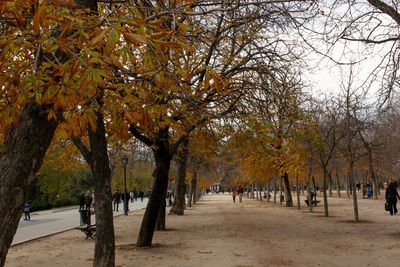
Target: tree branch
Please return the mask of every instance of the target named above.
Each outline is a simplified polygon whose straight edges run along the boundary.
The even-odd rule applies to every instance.
[[[132,124],[129,127],[130,132],[134,135],[134,137],[141,141],[142,142],[149,147],[153,146],[154,144],[154,142],[149,138],[140,132],[138,127]]]

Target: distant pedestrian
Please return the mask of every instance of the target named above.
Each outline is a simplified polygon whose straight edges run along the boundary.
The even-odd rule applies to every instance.
[[[83,210],[85,207],[85,193],[83,192],[82,191],[79,198],[79,202],[80,206],[79,205],[79,210]]]
[[[85,209],[90,209],[91,207],[91,206],[93,199],[91,194],[90,191],[87,191],[86,195],[85,196]]]
[[[141,202],[143,202],[144,194],[144,193],[141,189],[139,192],[139,196],[141,200]]]
[[[244,194],[244,188],[240,185],[237,190],[237,192],[239,196],[239,202],[242,202],[243,192]]]
[[[132,204],[134,201],[134,196],[133,191],[130,191],[129,194],[131,202]]]
[[[238,189],[235,187],[232,191],[232,196],[234,204],[235,203],[236,197],[238,193]]]
[[[362,192],[362,197],[365,198],[366,192],[366,188],[364,184],[365,183],[361,183],[360,188],[361,194]]]
[[[113,195],[112,197],[113,203],[113,209],[114,211],[118,211],[120,200],[121,202],[121,192],[120,194],[119,190],[116,190]]]
[[[367,184],[366,192],[367,198],[372,198],[373,194],[373,190],[370,184]]]
[[[133,192],[134,198],[134,200],[137,201],[138,195],[138,193],[136,189],[135,188]]]
[[[385,196],[389,209],[390,215],[395,215],[398,211],[396,206],[397,204],[397,199],[400,199],[400,197],[398,193],[396,188],[397,186],[396,182],[390,182],[388,185],[387,190],[386,188]]]
[[[24,213],[24,220],[30,220],[30,210],[31,206],[30,206],[29,202],[26,202],[24,205],[23,209]]]

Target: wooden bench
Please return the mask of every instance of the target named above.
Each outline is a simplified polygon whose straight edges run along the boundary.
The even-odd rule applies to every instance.
[[[319,202],[320,203],[322,201],[313,200],[312,202],[312,206],[317,206]],[[307,198],[305,201],[305,202],[307,205],[308,206],[309,206],[309,202]]]
[[[87,240],[89,237],[93,239],[94,236],[96,236],[96,224],[91,224],[91,211],[89,210],[83,209],[85,210],[79,210],[80,216],[80,226],[75,228],[78,229],[85,233],[86,237]]]
[[[85,233],[86,237],[87,240],[89,237],[93,239],[96,235],[96,225],[94,224],[92,225],[80,226],[75,229],[78,229]]]

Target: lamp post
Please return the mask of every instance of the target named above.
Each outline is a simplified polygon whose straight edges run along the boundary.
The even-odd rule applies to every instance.
[[[127,195],[126,178],[126,168],[128,161],[128,159],[126,155],[125,155],[121,158],[121,162],[124,168],[124,199],[123,197],[124,205],[124,215],[128,215],[128,200]]]

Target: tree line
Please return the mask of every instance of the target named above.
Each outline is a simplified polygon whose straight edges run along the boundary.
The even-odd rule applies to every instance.
[[[325,194],[333,169],[347,170],[349,181],[354,183],[354,169],[367,154],[371,173],[378,173],[379,150],[375,149],[375,126],[382,130],[387,113],[378,114],[383,121],[379,127],[371,124],[370,111],[364,107],[363,97],[353,90],[351,82],[344,83],[343,95],[325,103],[311,99],[303,91],[302,72],[307,64],[303,59],[308,46],[289,36],[303,36],[312,20],[323,15],[317,1],[155,1],[111,1],[81,0],[53,1],[18,0],[2,2],[0,8],[0,132],[1,137],[0,166],[0,190],[3,197],[0,203],[0,225],[4,230],[0,235],[0,265],[4,265],[5,258],[20,219],[22,205],[27,198],[51,143],[60,142],[75,146],[91,171],[95,200],[97,238],[95,242],[94,266],[115,266],[115,246],[111,203],[112,177],[120,152],[130,152],[133,137],[152,150],[154,163],[152,190],[136,242],[139,247],[151,246],[155,229],[165,229],[165,202],[172,159],[176,161],[177,169],[175,202],[170,213],[184,215],[186,172],[190,168],[191,178],[190,200],[196,202],[198,171],[215,168],[216,175],[221,175],[218,158],[225,157],[225,163],[239,158],[241,177],[266,183],[272,177],[282,177],[287,206],[293,205],[290,189],[291,175],[299,176],[305,171],[304,179],[313,180],[316,162],[321,166]],[[325,212],[328,217],[327,199],[324,195]],[[373,8],[378,1],[369,1]]]

